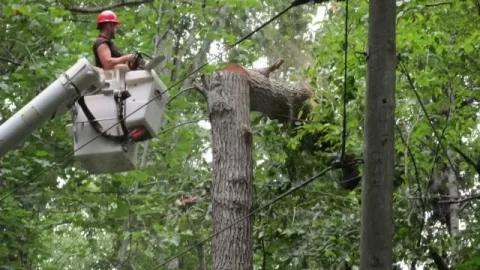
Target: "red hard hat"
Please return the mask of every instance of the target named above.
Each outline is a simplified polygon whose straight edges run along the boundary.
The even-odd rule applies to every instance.
[[[114,22],[118,24],[120,24],[115,13],[109,10],[105,10],[98,15],[97,20],[97,24],[107,22]]]

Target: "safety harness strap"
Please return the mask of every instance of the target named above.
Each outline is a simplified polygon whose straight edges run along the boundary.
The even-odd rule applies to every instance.
[[[130,96],[130,94],[127,95],[114,96],[114,99],[117,105],[117,119],[120,120],[120,124],[124,135],[113,135],[107,132],[104,132],[104,129],[89,109],[84,100],[84,96],[82,96],[78,99],[78,103],[82,109],[89,122],[94,130],[99,133],[104,137],[108,139],[116,141],[123,142],[127,141],[129,137],[129,132],[127,126],[126,128],[125,120],[123,116],[124,104],[124,100]]]
[[[125,111],[126,113],[125,100],[131,96],[129,92],[125,91],[121,91],[118,95],[113,96],[116,104],[117,110],[117,118],[120,122],[121,128],[125,136],[128,138],[129,132],[128,127],[127,129],[125,121],[124,116]]]

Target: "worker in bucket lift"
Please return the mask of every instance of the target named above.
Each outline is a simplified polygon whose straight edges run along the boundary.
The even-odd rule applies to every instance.
[[[107,69],[113,69],[116,65],[121,64],[127,64],[127,66],[133,57],[131,54],[127,55],[122,55],[113,43],[112,39],[115,39],[115,34],[120,23],[115,13],[109,10],[105,10],[100,13],[97,18],[97,27],[99,31],[99,35],[94,43],[93,50],[95,58],[95,65],[100,68]]]
[[[127,64],[131,70],[134,60],[133,54],[126,55],[122,55],[113,43],[112,39],[114,39],[117,28],[120,23],[115,13],[109,10],[105,10],[100,13],[97,18],[97,27],[99,31],[99,35],[94,43],[93,50],[95,58],[95,65],[100,68],[107,69],[112,69],[119,64]],[[140,141],[145,139],[146,131],[144,128],[134,128],[129,135],[133,140]]]

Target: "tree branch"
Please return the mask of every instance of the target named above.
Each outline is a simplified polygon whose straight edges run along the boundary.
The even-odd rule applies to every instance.
[[[187,69],[187,74],[199,68],[206,57],[214,40],[215,39],[206,37],[201,44],[200,47],[196,53],[195,57],[194,57],[192,65]],[[217,8],[216,12],[218,20],[213,22],[210,31],[215,32],[225,24],[224,19],[227,13],[228,9],[227,4]],[[186,88],[192,84],[194,78],[184,81],[182,88]]]
[[[182,90],[174,96],[168,100],[165,106],[168,106],[166,105],[170,104],[170,102],[179,96],[188,91],[196,89],[196,87],[190,87]]]
[[[426,4],[425,7],[435,7],[443,5],[451,5],[454,3],[452,2],[442,2],[438,3]]]
[[[114,9],[120,7],[133,6],[137,6],[142,4],[149,3],[153,2],[153,0],[134,0],[130,1],[122,0],[118,3],[110,4],[111,5],[100,6],[90,7],[70,6],[68,5],[64,7],[71,12],[88,14],[89,13],[97,13],[105,10],[109,10]]]
[[[206,93],[206,89],[198,84],[194,84],[194,89],[202,95],[205,99],[207,98]]]
[[[210,119],[206,118],[202,118],[200,119],[189,121],[184,122],[170,128],[165,129],[161,131],[160,132],[159,134],[165,133],[167,132],[183,126],[186,125],[190,124],[197,123],[203,120],[207,121]]]
[[[197,83],[194,84],[194,88],[206,99],[207,99],[206,93],[209,87],[208,84],[206,77],[203,74],[201,77],[202,86]]]
[[[467,163],[473,167],[480,177],[480,169],[477,165],[473,160],[473,159],[461,151],[457,146],[453,145],[452,144],[452,148],[461,156]]]
[[[435,250],[430,250],[430,256],[433,260],[437,266],[438,269],[441,270],[449,270],[449,268],[448,266],[443,259],[438,253],[439,252],[433,251]]]
[[[280,68],[284,61],[283,59],[277,59],[271,66],[256,70],[258,72],[268,78],[269,78],[270,73],[274,72],[275,71]]]
[[[13,64],[17,66],[18,66],[22,63],[20,63],[8,58],[0,56],[0,60],[5,62]]]
[[[464,198],[459,197],[457,198],[452,198],[448,200],[442,200],[437,203],[442,204],[453,204],[462,203],[474,200],[480,198],[480,194],[474,194],[469,196],[468,196]]]

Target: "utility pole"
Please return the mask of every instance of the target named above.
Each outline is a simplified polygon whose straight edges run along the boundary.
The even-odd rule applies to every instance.
[[[365,149],[364,178],[362,182],[361,255],[361,270],[385,269],[392,270],[393,228],[393,207],[394,151],[395,92],[396,68],[396,0],[370,0],[369,15],[368,53],[366,103],[365,110]]]

